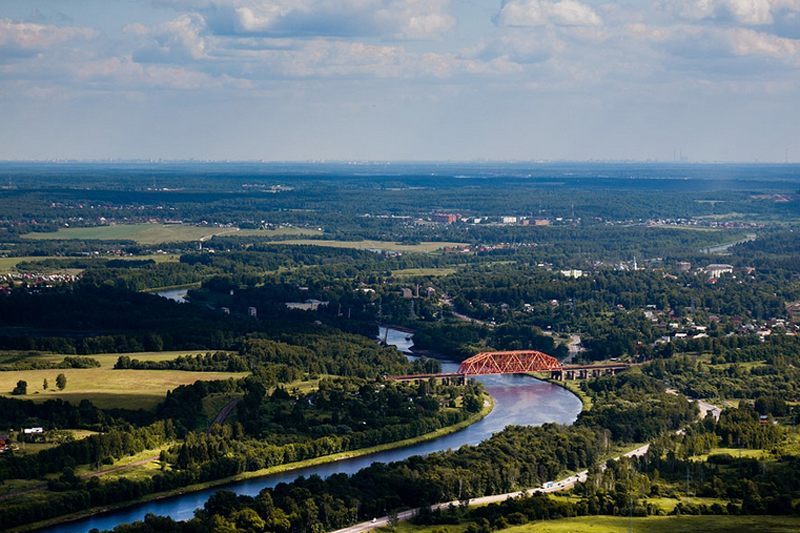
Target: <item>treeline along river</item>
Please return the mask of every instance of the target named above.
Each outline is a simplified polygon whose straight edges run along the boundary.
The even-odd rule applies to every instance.
[[[196,508],[200,508],[213,493],[222,489],[241,494],[255,496],[264,488],[290,482],[300,476],[317,475],[324,478],[337,473],[353,474],[375,462],[394,462],[416,455],[422,455],[479,443],[509,425],[539,425],[549,422],[568,424],[574,422],[581,409],[581,401],[565,389],[528,376],[506,375],[502,376],[483,376],[479,378],[495,401],[493,411],[482,420],[460,431],[432,440],[401,448],[233,483],[183,495],[175,496],[93,516],[85,519],[56,526],[45,530],[55,532],[82,533],[91,529],[109,530],[120,524],[141,520],[148,513],[167,516],[180,520],[191,519]],[[412,334],[389,328],[387,336],[385,328],[381,332],[381,339],[386,338],[388,344],[395,345],[408,357],[414,358],[409,352],[413,344]],[[459,363],[442,359],[442,372],[456,372]]]

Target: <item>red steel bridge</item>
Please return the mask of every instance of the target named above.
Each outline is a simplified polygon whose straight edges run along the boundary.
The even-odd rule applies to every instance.
[[[629,367],[626,363],[617,363],[594,365],[563,365],[555,358],[542,352],[534,350],[516,350],[508,351],[482,352],[465,360],[461,363],[457,372],[451,373],[429,374],[420,374],[401,376],[389,376],[388,379],[396,381],[416,381],[434,378],[465,378],[471,376],[504,374],[550,373],[551,378],[560,380],[582,378],[607,374],[614,374]]]

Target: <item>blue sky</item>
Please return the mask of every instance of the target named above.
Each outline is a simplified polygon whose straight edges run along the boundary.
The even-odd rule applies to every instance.
[[[510,160],[670,159],[681,153],[694,161],[800,161],[800,0],[659,0],[653,1],[493,0],[0,0],[0,159],[109,158],[252,160]]]

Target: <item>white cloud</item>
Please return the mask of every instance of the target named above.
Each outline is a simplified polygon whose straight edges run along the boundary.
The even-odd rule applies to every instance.
[[[256,81],[264,81],[270,79],[337,78],[373,79],[390,78],[413,80],[451,78],[461,75],[489,75],[520,70],[518,66],[505,58],[492,57],[486,58],[452,53],[412,52],[399,45],[375,44],[337,39],[314,38],[297,41],[282,41],[276,47],[273,39],[265,39],[270,44],[260,47],[252,40],[247,48],[227,49],[224,53],[227,58],[235,58],[237,73]],[[224,55],[220,51],[217,57]]]
[[[540,26],[551,24],[563,26],[598,26],[602,24],[602,19],[591,6],[575,0],[505,0],[495,20],[501,26],[523,27]]]
[[[671,55],[681,57],[695,64],[702,64],[708,72],[713,72],[718,65],[728,73],[737,69],[735,61],[738,58],[764,59],[776,62],[779,66],[800,67],[800,40],[786,38],[748,28],[687,25],[678,25],[667,27],[658,27],[637,23],[627,26],[627,32],[634,40],[655,45],[656,49]],[[752,72],[756,66],[752,62],[741,65],[746,72]]]
[[[769,34],[743,28],[736,28],[727,33],[727,38],[732,51],[741,56],[761,56],[779,60],[800,67],[800,40],[784,38]]]
[[[152,28],[139,24],[132,24],[125,27],[126,32],[137,37],[143,41],[140,47],[134,52],[133,57],[137,62],[183,62],[197,60],[206,57],[206,40],[201,34],[205,26],[205,20],[197,14],[183,14],[173,20]]]
[[[0,61],[18,57],[26,57],[36,55],[55,45],[77,40],[91,39],[96,36],[96,32],[88,28],[50,25],[15,21],[8,19],[0,19]]]
[[[668,2],[679,15],[685,18],[694,20],[715,19],[728,19],[743,25],[769,25],[775,23],[775,17],[781,13],[790,13],[800,11],[800,0],[673,0]]]
[[[225,76],[212,76],[203,72],[178,66],[166,65],[142,64],[135,61],[130,57],[113,57],[86,62],[80,65],[75,73],[75,80],[85,85],[93,86],[97,88],[110,89],[122,86],[128,89],[157,88],[164,88],[184,90],[206,90],[226,86],[240,88],[248,88],[252,86],[249,82]]]
[[[566,45],[552,32],[510,32],[502,34],[496,38],[483,41],[467,52],[469,56],[484,60],[493,60],[499,58],[518,64],[531,64],[543,62],[552,57],[555,52],[564,49]]]
[[[798,42],[770,26],[746,27],[716,22],[724,9],[750,22],[785,16],[798,0],[764,0],[770,9],[763,11],[758,0],[737,3],[733,0],[704,0],[670,2],[670,11],[651,3],[632,10],[617,2],[591,4],[574,0],[506,0],[493,20],[482,19],[483,28],[469,35],[462,28],[456,36],[446,34],[455,22],[447,0],[222,0],[160,0],[179,12],[159,11],[164,22],[146,25],[130,21],[122,35],[79,28],[51,26],[0,20],[0,55],[13,44],[19,60],[0,62],[0,78],[54,86],[132,90],[153,87],[187,90],[211,87],[263,89],[275,81],[336,78],[350,81],[390,79],[427,84],[446,79],[448,84],[469,86],[477,76],[492,84],[521,87],[534,82],[544,87],[581,84],[688,83],[715,71],[743,79],[755,72],[768,72],[763,81],[779,79],[798,68]],[[62,43],[95,36],[96,40],[76,48]],[[423,40],[433,37],[443,38],[433,45]],[[463,28],[478,28],[474,20]],[[671,9],[682,9],[677,19]],[[747,13],[744,3],[754,8]]]
[[[268,2],[252,0],[216,0],[204,2],[174,0],[166,3],[178,9],[187,9],[203,15],[213,33],[231,35],[260,35],[310,37],[326,36],[341,37],[380,37],[398,39],[419,39],[438,38],[455,26],[455,19],[450,13],[450,0],[273,0]]]

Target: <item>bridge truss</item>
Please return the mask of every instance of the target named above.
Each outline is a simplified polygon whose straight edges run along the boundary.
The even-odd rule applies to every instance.
[[[555,358],[539,351],[533,350],[519,350],[515,351],[483,352],[478,354],[463,361],[459,367],[458,373],[466,375],[507,374],[536,372],[559,371],[563,370],[561,363]]]

